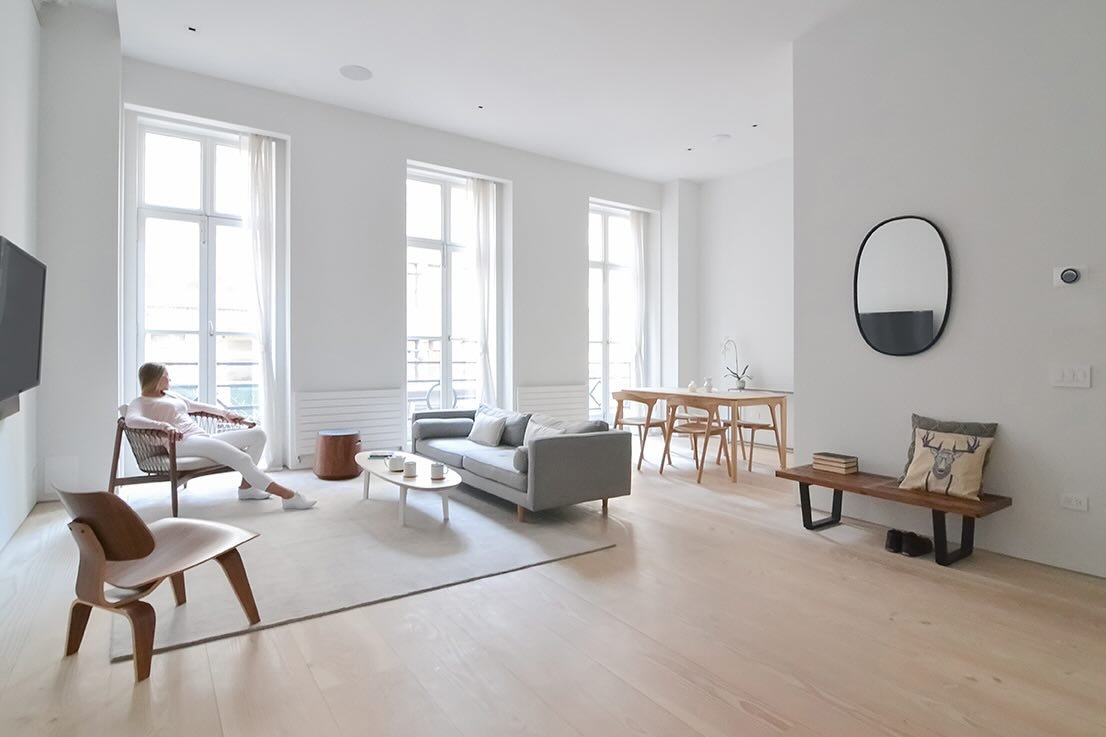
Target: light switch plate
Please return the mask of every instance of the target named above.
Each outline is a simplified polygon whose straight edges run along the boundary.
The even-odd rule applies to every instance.
[[[1092,366],[1088,364],[1070,364],[1072,365],[1055,366],[1051,367],[1051,383],[1052,387],[1090,389],[1092,385]]]

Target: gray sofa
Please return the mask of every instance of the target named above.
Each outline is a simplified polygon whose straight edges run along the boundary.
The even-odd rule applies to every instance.
[[[519,520],[525,520],[527,511],[539,511],[587,501],[602,500],[605,512],[608,498],[631,494],[631,436],[629,432],[608,430],[605,423],[570,423],[535,414],[532,419],[545,427],[556,426],[564,433],[533,437],[528,445],[521,445],[531,416],[493,410],[509,417],[500,445],[493,447],[476,443],[468,438],[477,410],[439,410],[415,412],[412,418],[412,450],[417,454],[443,462],[457,471],[466,484],[516,504]]]

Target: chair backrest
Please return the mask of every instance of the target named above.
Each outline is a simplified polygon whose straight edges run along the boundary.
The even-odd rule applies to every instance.
[[[105,558],[110,561],[132,560],[146,557],[154,550],[155,541],[148,527],[135,511],[119,497],[106,492],[74,493],[56,489],[63,505],[74,521],[82,522],[92,528],[104,551]]]
[[[673,398],[669,403],[669,413],[674,415],[680,406],[686,409],[693,409],[705,411],[708,415],[702,418],[711,424],[720,423],[717,402],[704,398],[704,399],[682,396],[677,399]]]

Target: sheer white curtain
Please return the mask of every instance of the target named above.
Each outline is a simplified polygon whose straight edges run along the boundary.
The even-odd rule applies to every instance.
[[[645,257],[645,237],[647,214],[636,210],[630,213],[631,233],[633,238],[634,256],[632,264],[632,282],[634,290],[633,317],[632,325],[634,344],[633,364],[631,369],[632,380],[635,386],[646,386],[646,364],[645,357],[646,339],[645,335],[646,325],[646,302]]]
[[[496,210],[495,206],[496,188],[492,181],[480,179],[470,179],[469,184],[475,209],[475,257],[477,279],[480,370],[479,401],[494,406],[498,404],[496,392],[494,368],[496,364],[495,345],[496,330],[495,317],[495,262],[494,255]]]
[[[260,398],[261,416],[269,439],[260,463],[263,468],[272,468],[284,455],[285,434],[278,413],[274,339],[275,329],[275,301],[274,297],[275,277],[275,138],[259,135],[250,135],[247,142],[249,181],[249,202],[248,223],[253,256],[258,313],[260,349]]]

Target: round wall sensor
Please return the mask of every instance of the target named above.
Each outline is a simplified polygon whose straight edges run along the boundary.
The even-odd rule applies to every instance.
[[[1079,281],[1081,275],[1078,269],[1072,268],[1064,268],[1060,274],[1061,281],[1066,284],[1073,284]]]
[[[339,68],[339,73],[346,78],[355,81],[366,81],[372,78],[373,74],[370,70],[363,66],[357,65],[346,65]]]

